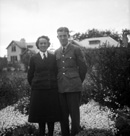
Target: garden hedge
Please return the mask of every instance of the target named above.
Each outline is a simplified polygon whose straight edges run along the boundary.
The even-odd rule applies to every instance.
[[[130,48],[120,47],[110,47],[102,46],[101,48],[95,49],[84,49],[84,53],[85,55],[88,68],[88,71],[83,85],[84,89],[83,95],[86,94],[83,97],[85,101],[88,98],[92,98],[97,101],[102,105],[106,105],[107,106],[115,109],[116,108],[121,107],[125,105],[130,107],[129,101],[130,99]]]

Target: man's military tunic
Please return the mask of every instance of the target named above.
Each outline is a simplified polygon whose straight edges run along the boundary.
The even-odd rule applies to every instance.
[[[82,53],[81,54],[81,49],[77,46],[70,43],[64,53],[62,47],[56,50],[55,55],[56,53],[56,57],[58,69],[58,83],[59,91],[60,93],[69,92],[80,92],[82,89],[82,83],[85,77],[87,70],[86,64],[85,64]]]

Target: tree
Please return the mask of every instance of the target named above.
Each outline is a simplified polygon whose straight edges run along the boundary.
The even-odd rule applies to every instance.
[[[32,51],[27,51],[22,57],[22,63],[23,63],[25,67],[25,71],[29,70],[28,69],[28,68],[30,57],[34,55],[36,53],[30,52]]]
[[[102,30],[104,31],[99,31],[99,30],[92,28],[94,29],[90,29],[86,31],[87,32],[80,34],[82,33],[76,33],[72,36],[74,40],[76,40],[80,41],[87,38],[98,37],[110,36],[111,37],[117,41],[121,40],[120,39],[120,37],[118,33],[118,32],[111,31],[109,30],[104,30],[106,31]]]
[[[121,42],[123,47],[130,47],[130,41],[129,43],[128,35],[130,35],[130,30],[126,29],[122,30],[122,38]]]

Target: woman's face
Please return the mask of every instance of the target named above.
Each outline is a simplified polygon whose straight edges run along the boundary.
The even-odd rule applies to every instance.
[[[43,52],[44,52],[48,49],[49,45],[49,44],[48,40],[44,38],[40,38],[38,44],[39,50]]]

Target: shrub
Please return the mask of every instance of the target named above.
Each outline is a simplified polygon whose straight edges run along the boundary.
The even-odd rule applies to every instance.
[[[106,47],[102,47],[98,49],[89,50],[85,50],[86,58],[88,66],[88,71],[89,81],[87,78],[84,82],[85,87],[84,87],[86,92],[88,88],[88,83],[88,81],[90,85],[89,86],[91,86],[91,97],[97,101],[100,102],[101,105],[106,105],[113,108],[117,108],[117,107],[126,105],[129,106],[130,92],[130,48],[124,48]]]
[[[112,132],[110,130],[98,129],[94,128],[96,129],[90,129],[83,131],[82,131],[78,134],[75,136],[114,136]]]
[[[17,127],[13,129],[13,128],[6,129],[4,132],[5,133],[0,133],[4,136],[38,136],[39,134],[38,129],[33,125],[27,123],[21,126],[17,126]]]
[[[18,101],[15,105],[15,110],[17,110],[23,114],[28,115],[29,114],[29,110],[30,100],[29,102],[30,98],[31,97],[24,97]]]
[[[0,81],[0,109],[1,109],[16,102],[17,98],[17,93],[16,95],[15,90],[13,90],[11,83],[9,79],[10,78],[4,77],[2,77]]]
[[[3,68],[7,67],[7,58],[5,57],[0,57],[0,73],[3,69]]]
[[[30,96],[30,87],[28,83],[27,82],[26,78],[26,74],[22,73],[16,73],[12,72],[14,73],[7,73],[1,74],[0,79],[0,109],[1,109],[9,105],[11,105],[15,103],[21,98],[26,96]]]
[[[115,126],[117,129],[118,130],[116,136],[120,136],[120,135],[124,136],[129,135],[130,131],[130,108],[128,107],[124,107],[123,109],[119,109],[115,110],[115,112],[117,115],[115,122]]]

